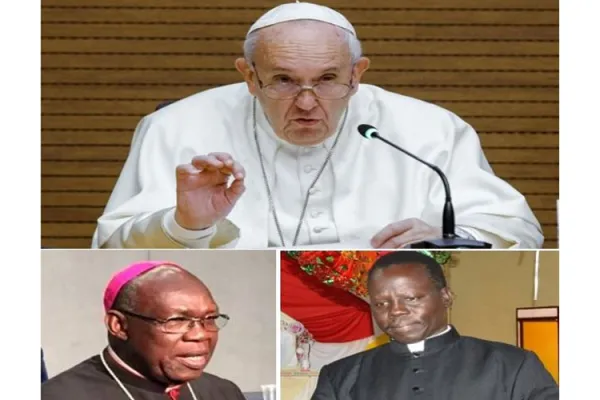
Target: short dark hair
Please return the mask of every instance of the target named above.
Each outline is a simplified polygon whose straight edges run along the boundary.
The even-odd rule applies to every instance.
[[[377,259],[368,273],[368,285],[372,281],[373,277],[377,271],[380,271],[394,265],[412,265],[416,264],[421,265],[425,268],[428,276],[436,288],[440,290],[447,287],[447,282],[441,265],[432,257],[417,251],[398,251],[386,254]]]
[[[134,279],[123,286],[116,297],[111,308],[116,310],[134,312],[136,311],[137,303],[137,293],[139,286]]]

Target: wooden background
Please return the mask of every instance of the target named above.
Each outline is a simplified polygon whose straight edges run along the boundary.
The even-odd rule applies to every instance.
[[[232,63],[242,52],[243,39],[249,26],[268,9],[282,2],[274,0],[42,0],[42,247],[89,247],[96,220],[101,214],[127,155],[133,131],[139,119],[165,100],[181,98],[207,88],[240,81]],[[372,67],[365,76],[365,82],[438,104],[455,112],[475,127],[479,134],[486,154],[496,173],[524,193],[543,227],[547,248],[557,247],[556,201],[559,192],[558,77],[559,59],[558,0],[406,0],[395,2],[387,0],[324,0],[320,3],[336,8],[355,25],[367,56],[372,59]]]

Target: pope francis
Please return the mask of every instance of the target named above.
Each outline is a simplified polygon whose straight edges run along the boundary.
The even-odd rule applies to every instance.
[[[250,27],[244,45],[244,56],[234,63],[245,82],[215,88],[185,98],[144,117],[136,128],[128,158],[94,234],[92,246],[104,248],[252,248],[309,246],[331,244],[341,247],[401,248],[419,241],[440,237],[444,194],[440,178],[428,168],[378,141],[367,141],[356,132],[359,124],[372,124],[389,139],[445,171],[452,188],[458,236],[489,242],[495,247],[540,248],[543,242],[540,226],[523,196],[493,173],[483,153],[476,131],[453,113],[434,105],[359,82],[371,62],[363,55],[355,29],[343,15],[327,7],[300,2],[281,5],[267,12]]]

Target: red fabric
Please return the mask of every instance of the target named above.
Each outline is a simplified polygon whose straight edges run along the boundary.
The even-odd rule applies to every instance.
[[[179,400],[180,390],[180,388],[176,388],[172,389],[167,393],[170,399],[173,400]]]
[[[303,324],[316,341],[324,343],[341,343],[366,338],[374,334],[369,306],[365,301],[341,289],[330,287],[320,282],[300,269],[296,261],[282,252],[281,257],[281,308],[283,312]]]

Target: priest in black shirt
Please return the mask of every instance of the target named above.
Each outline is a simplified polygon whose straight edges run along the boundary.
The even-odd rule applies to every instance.
[[[234,383],[202,371],[210,360],[217,343],[219,329],[227,323],[228,316],[221,314],[208,288],[194,275],[172,263],[149,261],[134,264],[114,275],[106,289],[104,297],[105,317],[109,345],[105,350],[42,384],[42,400],[73,400],[77,399],[94,400],[244,400],[243,394]]]
[[[390,343],[334,362],[322,368],[312,400],[389,400],[393,399],[470,400],[558,400],[558,386],[534,353],[510,345],[460,335],[455,328],[447,324],[447,311],[453,301],[441,267],[433,258],[419,252],[401,251],[384,255],[375,262],[368,275],[368,289],[373,317],[378,326],[391,337]]]

